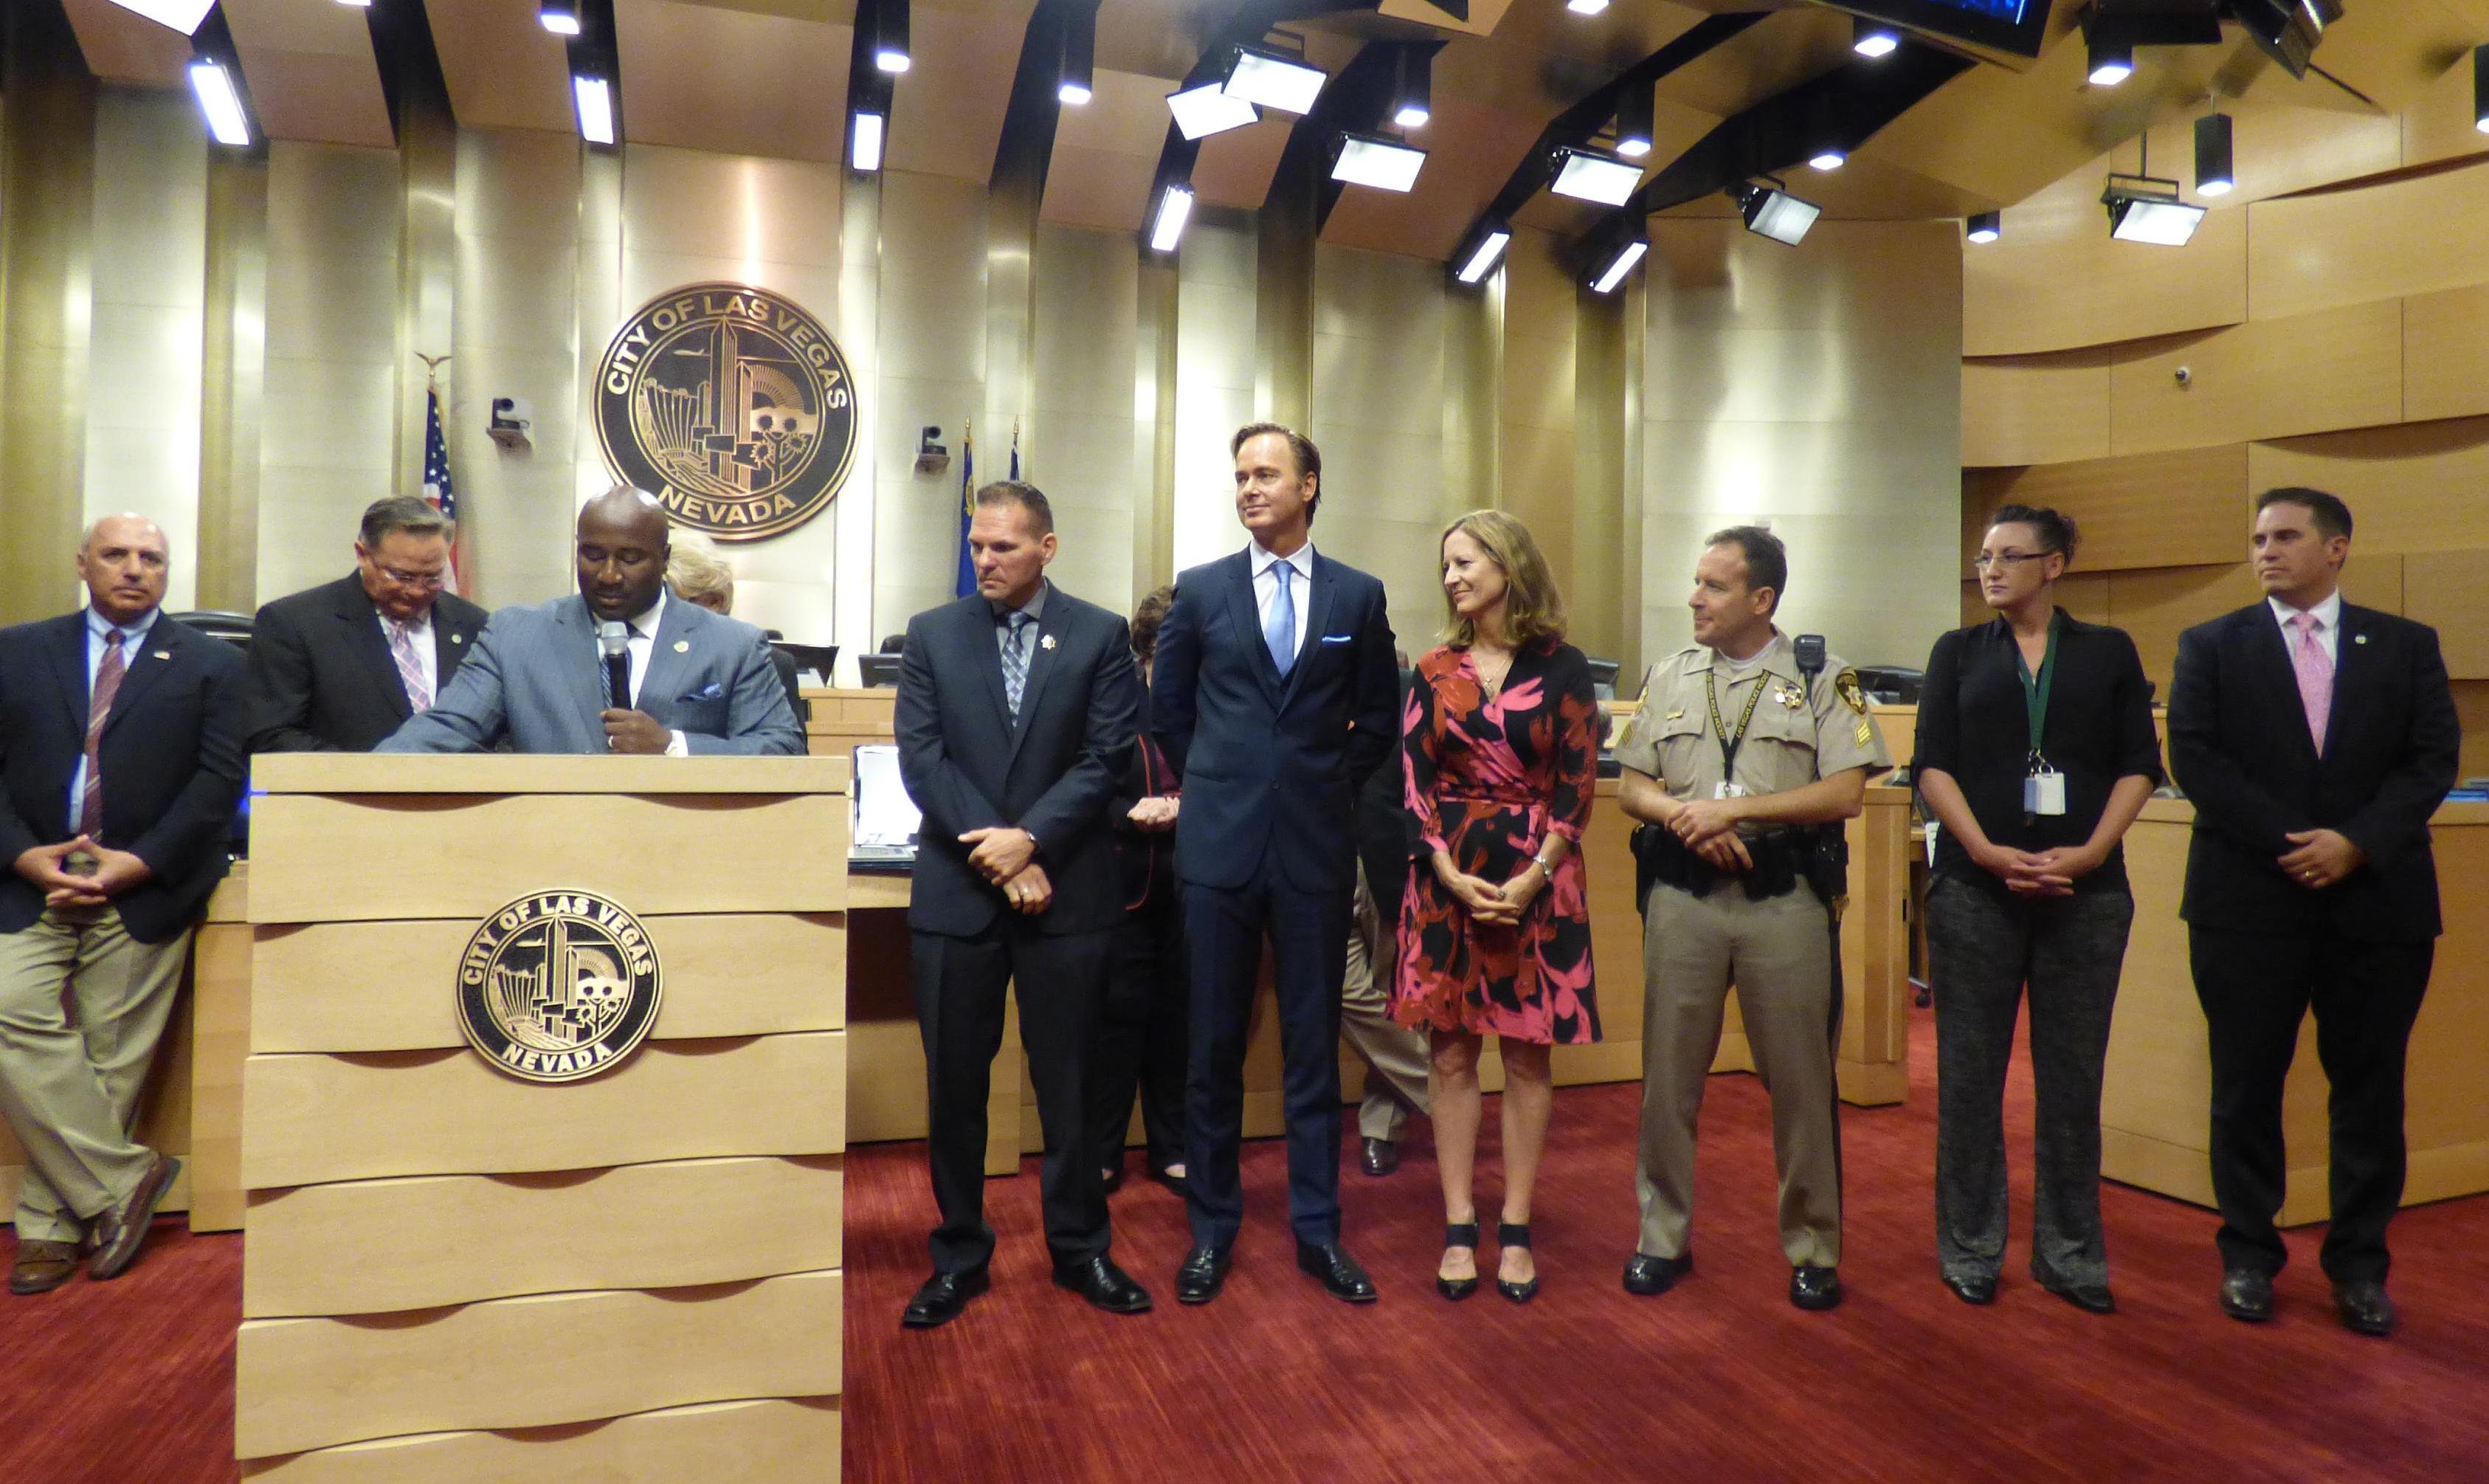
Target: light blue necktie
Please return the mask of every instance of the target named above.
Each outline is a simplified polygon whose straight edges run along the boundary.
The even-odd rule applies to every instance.
[[[1297,632],[1290,582],[1293,572],[1292,564],[1282,561],[1273,564],[1273,570],[1276,585],[1276,594],[1265,618],[1264,635],[1268,648],[1279,675],[1284,678],[1292,670],[1297,648]]]
[[[1002,667],[1008,708],[1015,722],[1018,719],[1028,667],[1024,643],[1025,631],[1037,621],[1028,613],[1016,611],[1009,614],[1002,648]]]

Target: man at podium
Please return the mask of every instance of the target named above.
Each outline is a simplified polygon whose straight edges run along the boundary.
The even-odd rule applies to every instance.
[[[497,611],[431,709],[411,718],[376,749],[380,752],[473,752],[502,747],[523,753],[801,755],[806,745],[758,629],[669,596],[665,586],[670,523],[661,503],[644,492],[621,485],[583,506],[576,527],[577,595]]]

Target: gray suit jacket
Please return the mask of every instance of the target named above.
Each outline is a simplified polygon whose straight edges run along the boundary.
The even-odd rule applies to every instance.
[[[608,751],[600,716],[608,703],[594,623],[583,597],[575,593],[540,605],[501,609],[493,614],[432,709],[411,719],[376,748],[379,753],[487,751],[505,741],[511,750],[529,754],[583,754]],[[638,707],[670,729],[680,730],[693,754],[801,755],[807,748],[758,628],[704,611],[670,594],[662,613]]]

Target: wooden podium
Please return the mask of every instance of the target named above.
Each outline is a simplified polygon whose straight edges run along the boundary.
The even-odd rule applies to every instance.
[[[840,1469],[847,766],[843,758],[292,755],[256,758],[251,882],[252,986],[241,1164],[249,1203],[237,1366],[236,1451],[247,1478],[278,1481],[836,1479]],[[581,1081],[529,1082],[499,1070],[465,1040],[457,997],[463,954],[485,918],[523,896],[592,892],[638,917],[659,958],[661,1008],[637,1052]]]

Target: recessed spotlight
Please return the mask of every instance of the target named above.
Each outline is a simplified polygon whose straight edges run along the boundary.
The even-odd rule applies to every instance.
[[[2125,81],[2133,71],[2132,51],[2131,46],[2094,42],[2088,47],[2088,81],[2095,86],[2113,87]]]
[[[1998,241],[2001,236],[2001,212],[1991,211],[1972,214],[1967,220],[1966,238],[1969,243],[1984,244]]]
[[[546,32],[562,37],[575,37],[583,34],[578,0],[541,0],[538,15],[539,23]]]
[[[1852,49],[1857,55],[1871,59],[1878,59],[1891,55],[1901,44],[1901,33],[1897,28],[1889,25],[1861,20],[1857,23]]]
[[[1826,149],[1811,157],[1808,162],[1810,167],[1819,172],[1831,172],[1839,169],[1845,163],[1846,156],[1843,151],[1836,149]]]

